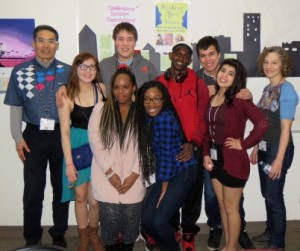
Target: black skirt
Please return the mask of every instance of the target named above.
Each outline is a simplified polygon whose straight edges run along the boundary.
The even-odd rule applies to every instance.
[[[215,145],[214,147],[217,151],[217,160],[213,160],[214,165],[213,170],[208,173],[210,173],[210,177],[211,179],[215,178],[223,185],[229,187],[236,188],[245,187],[246,181],[246,180],[241,179],[234,177],[231,175],[225,170],[224,169],[224,161],[222,149],[223,146],[221,145]]]

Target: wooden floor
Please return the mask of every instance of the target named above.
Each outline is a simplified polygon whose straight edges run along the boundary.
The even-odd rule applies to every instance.
[[[22,236],[22,227],[6,226],[0,226],[0,251],[12,251],[17,249],[23,247],[25,243]],[[286,251],[299,251],[300,245],[300,221],[289,221],[287,225],[286,246]],[[208,227],[204,224],[200,224],[201,232],[197,235],[196,242],[196,250],[199,251],[208,250],[206,246],[208,235]],[[66,234],[66,238],[68,243],[68,251],[75,251],[78,243],[78,238],[77,231],[75,226],[70,226]],[[250,237],[259,234],[264,231],[264,227],[265,227],[263,222],[248,222],[247,225],[247,230]],[[51,244],[51,239],[47,231],[49,227],[44,227],[44,233],[42,243],[46,245]],[[143,240],[138,240],[134,248],[134,251],[145,251],[145,246]]]

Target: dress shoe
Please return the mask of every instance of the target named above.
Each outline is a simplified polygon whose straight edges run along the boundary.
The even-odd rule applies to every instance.
[[[67,247],[67,243],[64,236],[62,235],[56,235],[58,236],[54,236],[52,237],[53,243],[53,245],[58,246],[65,248]]]
[[[26,241],[26,245],[25,243],[26,248],[28,246],[43,245],[42,244],[40,240],[38,241]]]

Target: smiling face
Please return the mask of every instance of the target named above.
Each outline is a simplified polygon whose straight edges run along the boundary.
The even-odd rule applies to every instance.
[[[163,107],[164,103],[163,99],[163,95],[159,88],[155,87],[151,87],[153,88],[149,88],[146,92],[145,90],[144,99],[144,106],[146,111],[149,115],[149,116],[153,117],[159,114],[159,113]]]
[[[95,79],[96,75],[96,62],[91,58],[85,61],[77,67],[77,72],[78,78],[80,83],[90,83]]]
[[[264,60],[263,63],[263,69],[266,76],[268,78],[275,81],[276,80],[280,81],[282,77],[282,63],[279,54],[275,52],[270,52],[270,53],[266,55]]]
[[[182,47],[178,47],[175,51],[169,53],[169,57],[171,61],[171,67],[174,71],[176,73],[184,71],[186,71],[188,66],[192,61],[191,58],[191,54],[189,49],[183,46],[180,46]]]
[[[214,45],[210,45],[206,50],[202,49],[199,49],[199,59],[202,66],[208,74],[215,78],[219,67],[220,53],[218,53],[215,46]]]
[[[234,79],[235,79],[236,71],[234,67],[226,64],[224,64],[218,72],[217,75],[217,81],[218,85],[220,88],[220,92],[224,92],[223,93],[231,86],[232,86]]]
[[[59,48],[59,44],[56,40],[55,34],[53,32],[46,30],[40,30],[37,34],[36,39],[32,42],[32,46],[35,50],[37,59],[44,63],[48,63],[52,61],[54,59],[56,52]]]
[[[113,93],[113,95],[119,104],[120,105],[130,105],[132,102],[132,95],[135,91],[136,88],[131,81],[129,74],[121,73],[115,79],[112,91]]]
[[[135,38],[133,33],[128,32],[125,30],[121,30],[117,35],[115,41],[115,47],[116,47],[119,59],[121,62],[125,62],[133,58],[134,53],[134,49],[136,44]]]

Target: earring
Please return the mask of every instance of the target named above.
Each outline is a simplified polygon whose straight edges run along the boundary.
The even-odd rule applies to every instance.
[[[134,93],[133,93],[131,98],[132,102],[135,102],[136,99]]]

